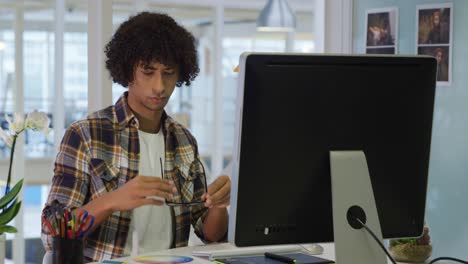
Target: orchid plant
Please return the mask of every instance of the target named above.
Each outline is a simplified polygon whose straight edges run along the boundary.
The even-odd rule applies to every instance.
[[[29,129],[43,132],[46,136],[50,131],[49,124],[49,120],[45,112],[40,112],[35,110],[26,116],[16,113],[14,115],[13,122],[7,114],[5,117],[9,126],[9,131],[6,131],[0,128],[0,138],[11,148],[8,175],[5,191],[5,195],[0,200],[0,234],[5,233],[16,233],[17,231],[15,227],[6,225],[18,214],[21,205],[21,201],[18,201],[17,196],[21,189],[24,180],[20,180],[10,191],[11,175],[13,161],[16,143],[18,136],[23,132]]]

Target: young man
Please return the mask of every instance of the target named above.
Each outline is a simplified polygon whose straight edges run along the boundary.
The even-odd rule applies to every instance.
[[[198,74],[197,56],[193,36],[167,15],[144,12],[130,18],[119,27],[105,49],[107,57],[106,65],[113,80],[128,89],[114,105],[89,115],[87,119],[76,122],[66,131],[56,159],[52,186],[44,212],[45,217],[54,199],[77,215],[85,210],[95,218],[94,226],[85,238],[84,256],[86,261],[96,261],[124,256],[136,251],[140,254],[151,251],[186,246],[188,242],[190,226],[194,227],[196,234],[205,241],[218,241],[224,238],[227,232],[227,211],[230,195],[230,179],[226,176],[219,176],[205,191],[206,177],[199,155],[196,141],[189,131],[166,114],[164,108],[176,86],[189,85]],[[50,252],[52,238],[43,222],[42,237],[45,248]]]
[[[434,44],[449,43],[449,33],[450,35],[449,27],[448,23],[441,21],[441,10],[437,9],[433,11],[432,18],[432,26],[427,36],[427,38],[425,43],[430,44]]]
[[[436,58],[437,64],[437,81],[448,81],[448,69],[447,65],[444,61],[444,53],[443,49],[439,47],[435,49],[434,56]]]

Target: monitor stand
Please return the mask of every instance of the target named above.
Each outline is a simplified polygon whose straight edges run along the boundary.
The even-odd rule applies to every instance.
[[[350,213],[358,216],[371,229],[382,242],[382,234],[372,187],[370,179],[365,155],[363,151],[330,151],[331,178],[332,192],[333,215],[335,250],[336,263],[343,264],[383,264],[388,262],[384,252],[373,238],[362,228],[354,222],[347,219]]]

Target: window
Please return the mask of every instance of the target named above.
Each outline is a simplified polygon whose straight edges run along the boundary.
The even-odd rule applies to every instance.
[[[237,73],[232,70],[239,64],[239,57],[244,52],[282,52],[286,51],[286,33],[258,32],[256,28],[257,11],[234,9],[227,9],[225,12],[225,34],[223,40],[223,66],[222,71],[224,79],[223,102],[223,139],[224,159],[225,167],[231,159],[231,154],[234,149],[235,126],[237,93]],[[294,52],[314,52],[314,43],[312,35],[312,13],[303,13],[297,13],[297,29],[293,36],[294,37],[293,48]]]

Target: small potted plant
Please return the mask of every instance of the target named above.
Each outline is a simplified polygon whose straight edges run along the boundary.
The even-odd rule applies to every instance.
[[[432,253],[432,248],[431,241],[429,233],[429,228],[425,225],[422,236],[418,238],[414,238],[398,239],[390,240],[390,246],[389,250],[391,255],[396,261],[418,263],[422,263],[430,257]]]
[[[0,264],[4,262],[5,246],[5,233],[15,233],[18,231],[15,227],[7,224],[18,214],[21,206],[21,202],[17,197],[22,187],[23,183],[22,179],[16,183],[14,187],[10,190],[10,186],[12,173],[12,166],[14,157],[16,142],[19,135],[26,130],[30,129],[34,131],[42,131],[46,136],[49,131],[49,120],[46,113],[42,112],[34,111],[29,113],[25,119],[24,115],[15,113],[13,121],[5,114],[5,118],[9,125],[9,131],[4,131],[0,126],[0,137],[11,149],[10,155],[8,175],[6,183],[4,196],[0,198]]]

